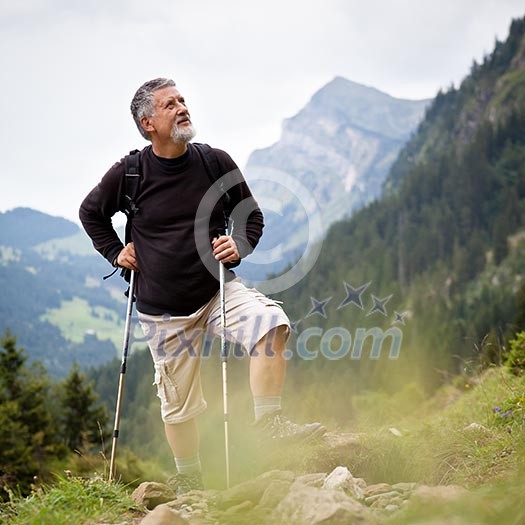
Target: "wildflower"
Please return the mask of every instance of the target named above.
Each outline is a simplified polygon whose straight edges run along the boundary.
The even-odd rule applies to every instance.
[[[466,389],[470,388],[470,384],[466,383],[465,386],[465,388],[468,388]]]
[[[496,408],[495,406],[493,410],[498,413],[502,412],[501,411],[501,408],[497,406]]]

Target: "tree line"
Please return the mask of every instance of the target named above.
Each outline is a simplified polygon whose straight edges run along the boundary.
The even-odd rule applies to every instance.
[[[29,365],[23,348],[18,346],[15,337],[8,331],[0,338],[0,500],[8,499],[10,490],[24,495],[30,491],[32,484],[48,476],[52,465],[58,468],[73,454],[86,453],[102,448],[101,444],[108,439],[108,417],[105,409],[98,401],[98,397],[91,384],[77,366],[73,366],[68,376],[60,382],[51,382],[41,364],[36,362]]]

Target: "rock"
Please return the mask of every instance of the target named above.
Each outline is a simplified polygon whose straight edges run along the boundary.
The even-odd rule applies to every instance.
[[[165,484],[154,482],[143,482],[136,488],[132,494],[134,501],[141,505],[143,505],[150,510],[163,503],[173,500],[176,496],[173,490]]]
[[[397,491],[388,491],[390,492],[381,493],[371,496],[365,498],[365,502],[367,505],[371,505],[375,503],[376,501],[381,500],[389,502],[392,498],[396,498],[402,495]]]
[[[415,488],[417,484],[414,482],[402,482],[392,485],[392,489],[403,493],[412,492]]]
[[[375,500],[370,506],[375,509],[383,509],[390,505],[397,505],[399,506],[403,504],[403,499],[398,496],[387,496],[379,495],[378,499]]]
[[[394,487],[386,483],[378,483],[380,484],[375,484],[367,486],[364,490],[364,497],[366,498],[379,494],[385,493],[391,491]]]
[[[392,427],[388,429],[390,433],[397,437],[402,437],[403,434],[396,428],[394,427]]]
[[[293,472],[289,471],[284,471],[274,470],[265,473],[254,479],[246,481],[227,490],[218,496],[217,507],[224,509],[237,505],[246,501],[251,501],[254,505],[258,504],[266,490],[273,481],[277,480],[287,482],[291,484],[295,476]]]
[[[298,476],[295,481],[295,482],[314,487],[321,488],[327,475],[326,473],[312,473],[301,476]]]
[[[464,487],[457,485],[445,485],[431,486],[421,485],[415,489],[410,498],[410,502],[415,502],[423,505],[430,504],[445,504],[454,501],[469,493]]]
[[[385,511],[389,512],[393,512],[399,509],[400,507],[398,505],[392,504],[390,504],[385,507]]]
[[[171,509],[165,505],[159,505],[143,519],[140,523],[140,525],[187,525],[190,523],[184,518],[176,511]]]
[[[486,427],[480,424],[474,422],[464,428],[463,430],[466,431],[473,431],[490,432],[490,430]]]
[[[265,491],[259,502],[259,506],[270,509],[274,509],[287,494],[290,488],[291,484],[289,481],[277,480],[273,480],[270,484]]]
[[[270,522],[283,523],[290,525],[302,525],[306,523],[310,525],[337,525],[341,524],[364,525],[371,525],[378,523],[369,510],[360,503],[348,496],[342,490],[328,490],[312,487],[299,483],[294,483],[286,496],[272,513]]]
[[[247,511],[253,508],[254,506],[253,502],[249,501],[245,501],[242,503],[231,507],[226,510],[225,515],[231,515]]]
[[[338,466],[325,478],[322,489],[331,489],[342,490],[352,497],[359,500],[363,499],[364,495],[363,489],[360,482],[355,479],[346,467]]]

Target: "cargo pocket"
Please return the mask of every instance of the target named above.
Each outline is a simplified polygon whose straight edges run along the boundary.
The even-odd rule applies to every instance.
[[[155,365],[155,369],[154,384],[157,388],[157,395],[161,401],[163,406],[168,406],[172,407],[180,405],[180,399],[176,383],[170,378],[170,371],[168,363],[159,363]]]

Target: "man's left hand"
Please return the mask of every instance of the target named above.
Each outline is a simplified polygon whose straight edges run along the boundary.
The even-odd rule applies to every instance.
[[[212,240],[212,244],[213,250],[213,254],[216,259],[222,263],[234,263],[240,260],[240,255],[236,244],[232,237],[223,235],[219,237]]]

